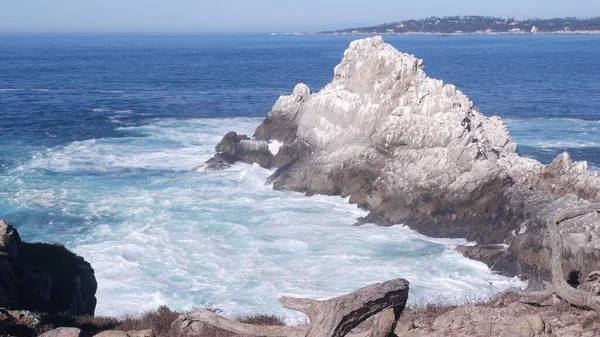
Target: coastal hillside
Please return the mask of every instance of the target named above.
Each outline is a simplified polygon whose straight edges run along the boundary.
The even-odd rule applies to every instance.
[[[429,17],[417,20],[409,20],[387,23],[375,26],[351,28],[334,31],[325,31],[320,33],[325,34],[399,34],[422,33],[441,34],[464,33],[530,33],[587,32],[600,31],[600,17],[584,18],[577,18],[571,17],[563,18],[541,19],[540,18],[519,20],[512,18],[470,15],[466,16]]]

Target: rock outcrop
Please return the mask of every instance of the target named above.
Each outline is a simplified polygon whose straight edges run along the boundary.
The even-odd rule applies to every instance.
[[[229,132],[216,147],[217,154],[207,162],[207,169],[218,170],[224,169],[237,162],[256,163],[265,168],[272,168],[274,155],[270,152],[267,141],[255,140],[251,140],[247,135],[239,135],[234,132]]]
[[[39,243],[28,243],[22,242],[16,229],[8,223],[0,220],[0,306],[11,309],[28,310],[47,313],[67,313],[77,315],[93,315],[96,304],[95,294],[97,285],[92,267],[82,258],[68,251],[64,246]]]
[[[370,210],[370,215],[361,221],[383,224],[404,224],[426,235],[437,237],[462,237],[486,246],[484,250],[468,247],[463,249],[463,254],[476,258],[481,255],[486,263],[509,274],[548,277],[550,256],[545,218],[557,210],[600,201],[600,176],[588,171],[586,162],[573,163],[566,152],[548,165],[520,156],[504,122],[498,117],[487,117],[476,110],[473,103],[453,85],[427,77],[422,60],[400,52],[377,37],[352,42],[339,65],[335,68],[333,81],[315,94],[305,84],[299,83],[290,95],[280,97],[261,125],[257,128],[252,141],[262,144],[275,140],[283,144],[271,162],[277,169],[270,179],[275,189],[301,191],[305,193],[350,196],[351,202]],[[600,216],[596,213],[562,223],[564,270],[587,274],[598,269],[600,258]],[[246,155],[245,160],[255,161]]]

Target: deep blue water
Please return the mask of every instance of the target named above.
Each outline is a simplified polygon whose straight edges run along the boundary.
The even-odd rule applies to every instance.
[[[230,129],[251,133],[281,94],[291,91],[297,81],[303,81],[316,91],[332,79],[334,68],[353,37],[306,36],[86,35],[0,35],[0,217],[13,221],[27,240],[60,241],[93,263],[99,279],[99,312],[114,313],[166,303],[180,308],[198,305],[218,306],[230,312],[279,309],[274,299],[282,292],[326,296],[377,280],[406,275],[422,281],[414,286],[416,297],[429,299],[449,291],[460,296],[485,292],[491,280],[504,287],[509,281],[489,273],[484,266],[461,258],[451,249],[459,240],[432,240],[400,228],[347,228],[361,212],[339,198],[305,197],[292,193],[279,193],[262,184],[269,171],[243,166],[221,173],[194,172],[209,156],[221,136]],[[576,160],[587,160],[592,167],[600,164],[600,36],[401,36],[384,38],[400,50],[424,58],[428,75],[452,83],[467,94],[484,114],[504,117],[522,153],[547,163],[562,151],[569,151]],[[297,267],[307,276],[298,280]],[[448,288],[440,288],[438,280],[444,280]],[[335,281],[331,279],[332,268],[337,268]]]
[[[30,145],[48,147],[84,139],[122,136],[115,128],[114,115],[103,110],[133,110],[132,114],[117,118],[126,125],[138,125],[154,118],[263,117],[281,93],[289,92],[297,81],[305,81],[316,91],[331,80],[333,67],[337,64],[352,37],[212,36],[28,35],[0,35],[0,113],[3,119],[0,125],[2,148],[17,144],[28,150]],[[468,95],[484,113],[510,119],[578,119],[596,122],[600,117],[600,35],[581,36],[464,36],[458,37],[416,36],[386,37],[386,41],[403,51],[414,54],[425,60],[428,75],[454,84]],[[546,146],[543,151],[536,151],[537,143],[523,142],[522,151],[527,155],[546,161],[561,151],[568,150],[577,158],[596,164],[600,162],[594,147],[568,146]],[[563,131],[569,139],[568,121]],[[531,130],[537,133],[543,138],[543,130]],[[518,142],[521,130],[515,131]],[[3,168],[8,164],[4,157]]]

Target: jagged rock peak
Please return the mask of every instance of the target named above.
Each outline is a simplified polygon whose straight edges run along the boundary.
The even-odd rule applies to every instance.
[[[298,136],[318,148],[331,145],[336,146],[350,142],[367,144],[373,143],[387,148],[397,143],[405,143],[414,147],[446,146],[450,143],[463,141],[467,134],[478,142],[480,147],[486,151],[514,152],[516,147],[503,122],[497,117],[487,118],[474,109],[471,101],[454,86],[428,77],[423,69],[423,61],[413,56],[399,51],[379,37],[373,37],[352,42],[346,51],[340,64],[335,68],[333,80],[318,93],[311,95],[309,87],[302,83],[298,84],[291,95],[280,97],[271,114],[286,114],[298,127]]]

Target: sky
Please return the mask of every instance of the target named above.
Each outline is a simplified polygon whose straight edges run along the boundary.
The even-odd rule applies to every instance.
[[[415,1],[397,0],[304,0],[297,1],[271,0],[60,0],[0,0],[0,33],[38,33],[73,32],[77,33],[94,32],[156,32],[238,33],[269,32],[314,32],[323,30],[349,28],[433,16],[460,15],[490,15],[504,17],[524,18],[537,17],[544,18],[574,16],[583,17],[600,16],[600,0],[419,0]]]

